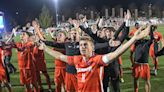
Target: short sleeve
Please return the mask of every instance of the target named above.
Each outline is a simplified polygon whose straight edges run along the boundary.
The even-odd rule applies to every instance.
[[[104,63],[102,57],[104,56],[102,55],[98,55],[93,59],[98,62],[96,63],[101,66],[107,66],[109,64]]]
[[[135,48],[135,44],[132,44],[130,47],[130,51],[133,52],[134,52],[136,47]]]

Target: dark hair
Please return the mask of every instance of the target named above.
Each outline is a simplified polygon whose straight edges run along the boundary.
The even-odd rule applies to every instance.
[[[83,14],[79,14],[79,19],[83,19],[85,16]]]
[[[140,24],[137,22],[136,21],[135,26]]]
[[[112,27],[107,27],[106,31],[107,30],[114,32],[115,32],[115,29]]]
[[[33,35],[31,32],[25,31],[21,31],[25,33],[30,37],[30,36],[34,36]]]
[[[158,28],[157,27],[156,25],[151,25],[151,30],[154,31]]]

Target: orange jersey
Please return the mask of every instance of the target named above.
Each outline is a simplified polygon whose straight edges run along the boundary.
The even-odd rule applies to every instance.
[[[6,80],[6,74],[5,70],[3,66],[2,57],[2,49],[0,49],[0,83],[2,80]]]
[[[132,44],[130,47],[130,51],[133,52],[135,51],[135,44]]]
[[[23,69],[24,67],[23,59],[21,55],[22,52],[18,50],[17,49],[17,53],[18,63],[19,69]],[[16,43],[16,48],[23,48],[23,44],[20,42],[18,43]]]
[[[7,56],[12,55],[12,46],[6,46],[5,50],[4,48],[3,51],[4,55]]]
[[[33,50],[33,54],[36,60],[40,62],[45,60],[44,53],[44,51],[43,50],[39,50],[38,47],[35,46]]]
[[[133,36],[134,34],[137,30],[136,28],[133,28],[129,34],[129,36]]]
[[[2,57],[2,49],[0,47],[0,67],[3,66]]]
[[[62,62],[61,60],[55,59],[54,63],[55,61],[55,68],[66,68],[66,63]]]
[[[66,63],[63,62],[57,59],[54,60],[55,68],[66,68]],[[60,52],[64,54],[65,54],[65,50],[61,50],[54,48],[53,50],[59,51]]]
[[[30,42],[28,42],[24,44],[20,43],[16,43],[16,47],[18,51],[18,58],[19,68],[22,69],[31,69],[32,67],[33,65],[34,67],[33,62],[33,54],[32,56],[33,44]]]
[[[35,46],[33,50],[34,61],[37,66],[35,67],[40,71],[47,71],[46,64],[45,56],[44,55],[44,51],[43,50],[39,50],[39,48]]]
[[[153,35],[154,33],[154,38],[156,42],[158,42],[162,40],[162,38],[163,38],[161,33],[159,32],[154,32]],[[150,47],[149,54],[150,56],[155,57],[154,52],[155,54],[154,49],[154,43],[152,43]]]
[[[85,61],[81,55],[77,56],[68,56],[68,64],[73,65],[76,67],[77,72],[78,88],[78,92],[103,92],[103,87],[102,83],[103,75],[103,67],[100,66],[106,66],[106,65],[102,60],[102,55],[97,55],[93,56],[87,61]]]

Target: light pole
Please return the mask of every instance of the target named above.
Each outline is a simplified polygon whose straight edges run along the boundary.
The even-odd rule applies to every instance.
[[[152,14],[152,4],[149,4],[148,9],[149,7],[149,18],[151,18]]]
[[[56,19],[56,25],[58,26],[59,21],[58,23],[59,20],[58,17],[59,16],[58,13],[58,5],[57,7],[58,3],[58,0],[54,0],[55,2],[55,7]]]

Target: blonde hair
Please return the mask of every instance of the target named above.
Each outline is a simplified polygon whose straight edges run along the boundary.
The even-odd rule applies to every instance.
[[[81,36],[80,39],[80,41],[89,41],[93,43],[93,39],[91,37],[87,36]]]
[[[80,28],[73,28],[69,31],[72,32],[70,31],[74,31],[77,32],[80,36],[81,31]]]
[[[88,43],[92,45],[91,46],[93,50],[92,50],[94,53],[95,49],[94,42],[92,38],[88,36],[81,36],[80,39],[80,41],[85,41],[90,42]]]
[[[57,31],[56,34],[57,36],[59,33],[63,33],[67,38],[67,32],[64,30],[60,30],[62,31]]]

